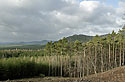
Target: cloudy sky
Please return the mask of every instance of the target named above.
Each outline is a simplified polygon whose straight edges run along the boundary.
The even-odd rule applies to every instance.
[[[27,41],[47,40],[57,40],[63,37],[64,37],[75,34],[95,35],[98,34],[98,35],[110,33],[113,30],[117,31],[121,29],[121,25],[125,22],[121,18],[123,14],[125,11],[125,1],[123,0],[74,0],[0,0],[0,42]]]

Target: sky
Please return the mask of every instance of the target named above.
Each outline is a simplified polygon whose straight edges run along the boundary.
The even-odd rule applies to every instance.
[[[28,41],[32,41],[51,40],[58,40],[62,38],[63,37],[65,37],[76,34],[83,34],[93,36],[97,34],[97,35],[101,35],[109,33],[111,33],[113,29],[117,32],[125,22],[122,18],[125,11],[125,0],[0,0],[0,42],[13,42]]]

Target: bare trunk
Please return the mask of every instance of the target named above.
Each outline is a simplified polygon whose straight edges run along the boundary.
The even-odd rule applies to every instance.
[[[125,54],[125,50],[124,52],[125,48],[124,47],[125,45],[123,41],[123,60],[122,65],[124,65],[125,61],[124,59],[125,55],[124,57]]]
[[[85,59],[86,52],[84,47],[84,51],[83,62],[83,66],[82,70],[83,70],[82,76],[84,77],[84,76],[85,72],[84,74],[85,70],[84,72],[85,62],[84,63]]]
[[[57,69],[57,56],[55,56],[55,62],[56,60],[55,65],[55,75],[56,77]]]
[[[49,64],[49,74],[48,74],[50,77],[50,57],[48,58]]]
[[[114,69],[115,65],[114,67],[114,61],[115,53],[114,42],[113,43],[113,56],[112,61],[113,61],[112,66]]]
[[[88,62],[88,56],[87,58],[87,62],[86,60],[87,68],[87,77],[89,75],[89,71]]]
[[[103,50],[101,46],[101,72],[103,72]]]
[[[121,43],[120,41],[120,57],[119,62],[119,66],[121,66],[121,46],[122,48]]]
[[[71,60],[71,56],[68,61],[69,61],[69,72],[70,77],[72,77],[72,73],[70,69],[71,69],[71,63],[70,62],[71,62],[70,58]]]
[[[76,65],[76,59],[75,57],[75,61],[74,70],[74,79],[76,76],[76,68],[77,70]]]
[[[54,72],[53,69],[53,58],[52,56],[51,64],[52,68],[51,66],[52,73],[51,71],[52,75],[52,77]]]
[[[58,55],[58,75],[60,75],[60,57],[58,53],[57,57]]]
[[[63,71],[62,66],[62,50],[61,52],[61,56],[60,60],[61,64],[61,70],[60,68],[61,74],[61,78],[62,76],[62,69]]]
[[[116,44],[115,53],[115,67],[117,67],[117,46]]]
[[[97,59],[96,60],[97,56],[97,49],[95,45],[95,62],[94,69],[95,75],[97,73],[96,69],[96,65]]]
[[[110,46],[111,46],[109,42],[109,63],[108,67],[110,70],[111,64],[110,59],[111,55],[110,52],[111,54],[110,50]]]

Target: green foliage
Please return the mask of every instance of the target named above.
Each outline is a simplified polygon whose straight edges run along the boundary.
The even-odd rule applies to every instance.
[[[43,77],[43,75],[48,75],[48,68],[49,68],[47,63],[44,61],[38,62],[36,62],[41,60],[39,59],[38,59],[35,57],[20,57],[16,58],[12,57],[14,58],[6,58],[0,59],[0,80],[9,79],[25,78],[36,76],[42,75],[40,76]]]
[[[15,49],[13,50],[0,50],[0,58],[4,58],[17,57],[25,57],[23,56],[27,57],[26,56],[30,57],[35,56],[44,56],[44,51],[42,49],[38,50],[23,50],[19,49]]]

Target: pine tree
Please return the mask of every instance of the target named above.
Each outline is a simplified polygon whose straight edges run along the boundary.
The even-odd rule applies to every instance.
[[[108,62],[109,63],[108,68],[109,70],[111,67],[111,44],[112,38],[110,33],[107,37],[108,48],[109,52],[108,50],[109,55]]]

